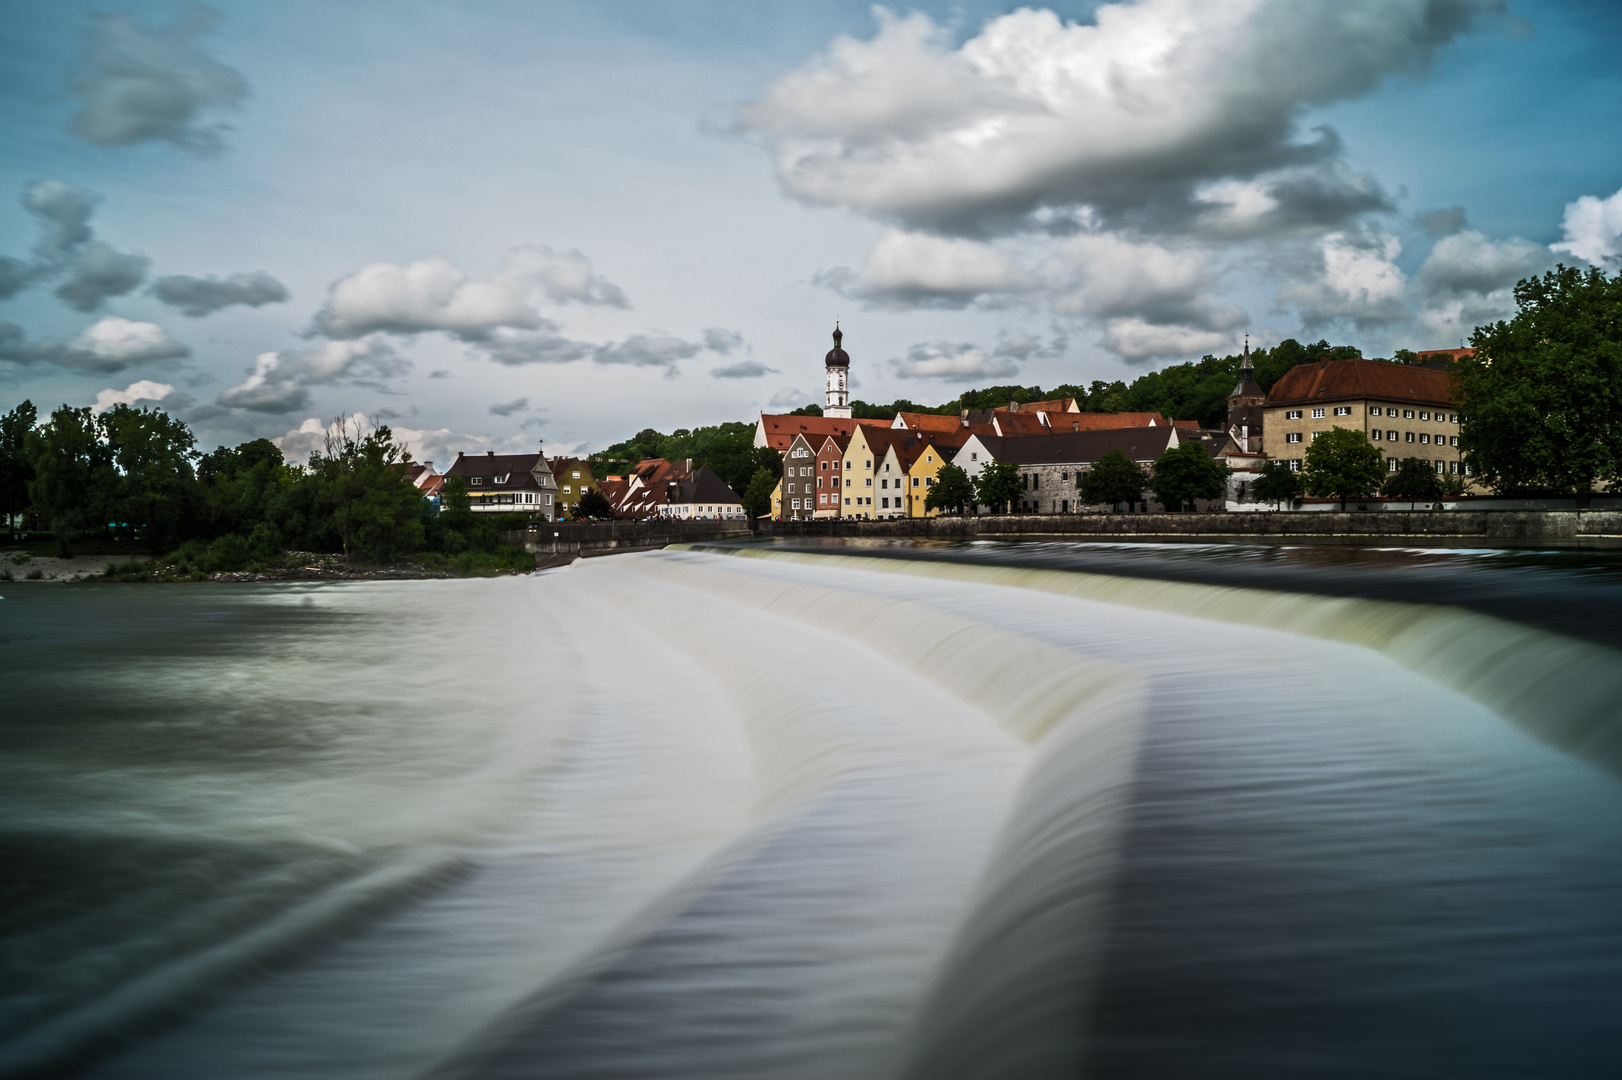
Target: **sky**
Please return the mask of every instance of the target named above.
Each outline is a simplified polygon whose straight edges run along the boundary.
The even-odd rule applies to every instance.
[[[822,358],[839,319],[857,398],[943,402],[974,386],[1128,379],[1159,366],[1292,337],[1357,345],[1367,355],[1459,345],[1475,325],[1513,313],[1513,282],[1561,263],[1617,269],[1622,250],[1622,8],[1609,0],[1129,0],[1022,8],[981,2],[884,7],[853,3],[774,5],[731,0],[589,3],[238,0],[228,5],[11,0],[0,40],[0,405],[159,406],[187,420],[205,449],[268,436],[301,461],[336,416],[386,421],[422,461],[486,450],[592,451],[651,427],[668,432],[822,401]]]

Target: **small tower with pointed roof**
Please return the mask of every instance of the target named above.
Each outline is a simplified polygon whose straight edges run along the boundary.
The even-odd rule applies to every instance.
[[[826,401],[823,412],[823,416],[849,419],[853,415],[849,402],[849,368],[850,358],[841,345],[843,335],[836,322],[833,338],[834,346],[825,356],[826,382]]]
[[[1228,432],[1245,452],[1261,452],[1263,439],[1263,410],[1267,397],[1255,380],[1247,333],[1245,342],[1239,382],[1228,398]],[[1254,438],[1255,446],[1250,445]]]

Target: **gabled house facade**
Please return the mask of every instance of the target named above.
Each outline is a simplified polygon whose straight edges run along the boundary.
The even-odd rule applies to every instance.
[[[557,489],[558,520],[572,519],[581,497],[588,491],[594,490],[601,493],[602,489],[594,476],[590,463],[582,458],[556,458],[552,462],[552,470]]]
[[[466,487],[472,510],[477,513],[524,512],[550,521],[557,520],[555,502],[557,487],[550,464],[543,453],[498,455],[492,451],[482,455],[460,454],[444,475],[445,480],[459,478]]]

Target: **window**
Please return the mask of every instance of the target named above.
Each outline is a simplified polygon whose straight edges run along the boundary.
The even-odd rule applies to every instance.
[[[1441,459],[1434,462],[1437,474],[1445,473],[1447,471],[1446,467],[1447,463]]]
[[[1068,471],[1061,472],[1061,481],[1070,481],[1070,475]]]
[[[823,460],[820,464],[823,471],[827,471],[829,468],[829,462]]]
[[[864,468],[871,469],[873,464],[871,459],[867,459],[865,463]]]
[[[792,494],[795,490],[795,486],[792,482],[788,486],[788,491]]]
[[[1302,442],[1302,433],[1298,432],[1292,432],[1286,434],[1286,443],[1298,443]]]
[[[1430,437],[1428,433],[1419,433],[1419,442],[1422,444],[1429,444],[1430,440]]]
[[[1298,472],[1302,471],[1302,459],[1289,459],[1289,470],[1292,472]]]
[[[1406,419],[1413,419],[1415,415],[1415,411],[1411,409],[1407,409],[1403,411],[1403,417]]]
[[[920,487],[920,478],[916,477],[912,477],[912,487]]]
[[[1449,445],[1456,448],[1459,444],[1459,436],[1451,436],[1449,439]]]
[[[1325,409],[1321,407],[1312,408],[1312,418],[1325,418]]]
[[[1388,430],[1386,433],[1387,441],[1396,442],[1399,438],[1399,433],[1395,430]]]
[[[971,461],[978,461],[978,456],[977,452],[971,452]]]
[[[1378,429],[1373,429],[1370,436],[1372,441],[1381,441],[1382,437],[1382,432]]]
[[[852,482],[851,478],[846,477],[843,484],[847,487],[851,486]]]
[[[889,498],[885,497],[881,499],[881,508],[889,508],[889,504],[890,502]]]
[[[865,486],[871,488],[873,485],[873,481],[872,477],[866,477],[865,480]]]
[[[581,475],[579,471],[572,471],[572,479],[579,479]]]
[[[926,455],[926,463],[933,464],[933,455]]]
[[[840,462],[838,459],[834,459],[832,463],[832,467],[834,471],[838,471],[840,468]]]
[[[1458,423],[1458,414],[1450,414],[1449,418],[1449,422],[1454,423]]]
[[[1394,457],[1387,458],[1388,472],[1396,472],[1399,464],[1398,459]]]
[[[791,508],[796,510],[800,509],[800,500],[796,498],[792,500],[792,506]]]
[[[844,505],[848,506],[851,505],[851,498],[847,496],[844,500]]]
[[[1404,433],[1404,441],[1408,443],[1413,443],[1415,440],[1415,433],[1411,431]]]
[[[930,477],[924,478],[926,487],[932,486],[934,478]]]
[[[880,484],[881,488],[888,489],[889,482],[887,478],[881,478]]]
[[[848,469],[852,467],[850,461],[849,463],[848,461],[844,463],[846,469]]]
[[[482,485],[484,478],[475,476],[469,478],[470,485]]]
[[[1350,416],[1352,412],[1352,407],[1348,406],[1340,406],[1334,408],[1333,413],[1334,416]]]
[[[1298,419],[1302,418],[1302,410],[1296,409],[1294,410],[1287,410],[1285,416],[1286,419]]]
[[[572,490],[571,485],[564,485],[561,491],[565,494],[570,494]]]
[[[817,481],[817,486],[819,490],[824,486],[824,478],[818,476]]]
[[[1421,411],[1419,415],[1419,419],[1426,421],[1430,420],[1430,413],[1427,411]]]
[[[1370,416],[1378,416],[1382,415],[1382,409],[1378,406],[1370,407]]]

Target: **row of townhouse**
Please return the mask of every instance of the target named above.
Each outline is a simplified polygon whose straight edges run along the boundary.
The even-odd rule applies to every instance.
[[[606,478],[601,487],[617,518],[631,519],[704,520],[745,520],[747,516],[737,493],[706,465],[695,466],[690,458],[676,463],[661,457],[640,462],[625,474]]]
[[[928,434],[892,428],[885,422],[859,424],[850,435],[797,433],[783,452],[783,476],[773,494],[772,517],[788,520],[843,518],[870,520],[934,516],[924,503],[941,468],[952,460],[957,447],[939,442]]]

